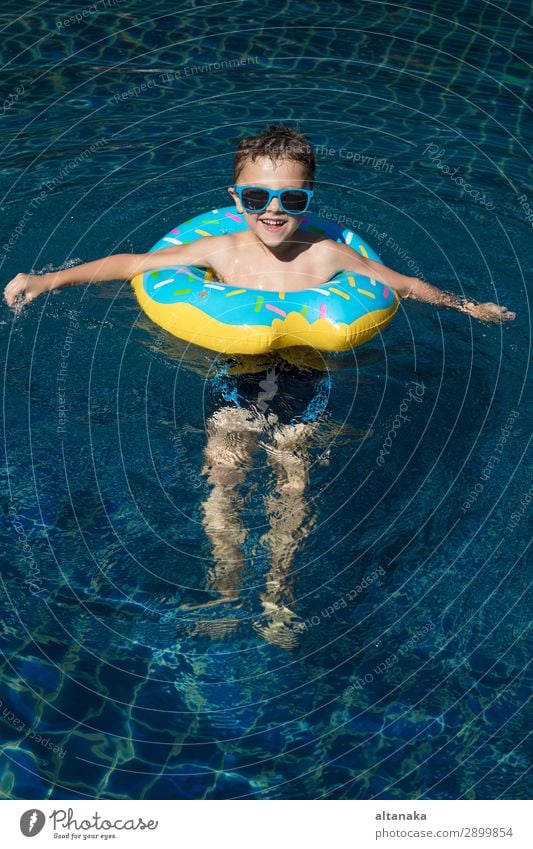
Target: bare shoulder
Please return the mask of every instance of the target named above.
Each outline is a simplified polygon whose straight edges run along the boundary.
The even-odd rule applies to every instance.
[[[147,255],[148,264],[150,268],[157,266],[149,265],[157,254],[157,265],[160,266],[162,261],[167,262],[169,266],[176,264],[203,267],[210,267],[216,257],[225,256],[231,249],[231,235],[207,236],[191,242],[157,250],[157,251]]]
[[[361,256],[358,252],[343,242],[338,242],[332,239],[322,238],[316,242],[313,247],[314,259],[318,262],[323,273],[330,277],[342,271],[361,271],[361,267],[365,262],[365,258]]]
[[[206,236],[197,240],[189,245],[192,249],[194,245],[196,249],[202,257],[208,257],[227,252],[234,248],[234,240],[233,235],[214,235],[212,236]]]
[[[235,236],[236,234],[229,234],[225,235],[220,235],[205,237],[201,239],[197,242],[205,254],[205,256],[214,257],[218,255],[225,255],[234,250],[236,246]]]

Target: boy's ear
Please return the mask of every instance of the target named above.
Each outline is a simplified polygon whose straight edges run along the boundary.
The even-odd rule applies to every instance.
[[[230,187],[227,190],[231,197],[239,213],[243,213],[244,211],[242,207],[240,202],[239,197],[235,191]]]

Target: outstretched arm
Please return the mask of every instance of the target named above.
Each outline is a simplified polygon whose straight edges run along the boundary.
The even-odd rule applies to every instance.
[[[351,271],[374,278],[390,286],[403,298],[409,298],[437,305],[451,307],[483,321],[494,322],[501,322],[514,319],[517,315],[505,307],[492,303],[476,303],[469,299],[443,291],[432,285],[426,283],[419,279],[403,275],[374,260],[360,256],[350,247],[336,243],[336,262],[343,264],[342,270]]]
[[[21,305],[32,300],[40,294],[67,285],[72,285],[89,282],[98,282],[117,279],[130,279],[141,273],[151,270],[182,265],[192,265],[206,267],[211,264],[208,257],[215,255],[220,246],[216,244],[221,237],[207,237],[185,245],[175,246],[143,254],[117,254],[99,259],[60,271],[51,272],[41,275],[26,274],[22,273],[16,275],[4,288],[4,298],[9,306],[13,306],[18,298]]]
[[[405,277],[381,265],[383,270],[380,275],[378,271],[380,264],[376,263],[375,276],[392,286],[404,298],[409,298],[438,305],[451,307],[483,321],[494,322],[501,322],[515,319],[516,314],[503,306],[489,302],[485,303],[477,303],[467,298],[443,291],[416,278]],[[404,280],[395,283],[393,278],[400,277]]]

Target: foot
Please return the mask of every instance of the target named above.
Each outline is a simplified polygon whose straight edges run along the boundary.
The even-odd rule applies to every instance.
[[[254,630],[261,634],[267,642],[277,645],[282,648],[291,649],[295,648],[298,644],[297,634],[301,629],[301,621],[300,617],[284,605],[279,606],[269,602],[263,602],[264,615],[261,621],[254,621],[253,626]]]
[[[214,639],[223,637],[230,633],[234,632],[237,628],[240,620],[232,618],[221,618],[196,622],[192,631],[192,635],[204,635]]]
[[[180,605],[178,609],[188,611],[211,608],[227,602],[235,603],[234,602],[240,601],[238,593],[231,595],[222,595],[219,597],[203,603],[193,604],[189,604],[185,603]],[[242,602],[237,606],[240,607]]]

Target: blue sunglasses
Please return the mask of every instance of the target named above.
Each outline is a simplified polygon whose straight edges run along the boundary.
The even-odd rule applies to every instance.
[[[247,212],[256,213],[264,211],[270,203],[272,198],[276,198],[282,210],[288,214],[304,214],[308,209],[314,192],[308,189],[292,188],[273,190],[258,186],[248,185],[244,186],[233,186],[234,190],[237,194],[242,205]]]

